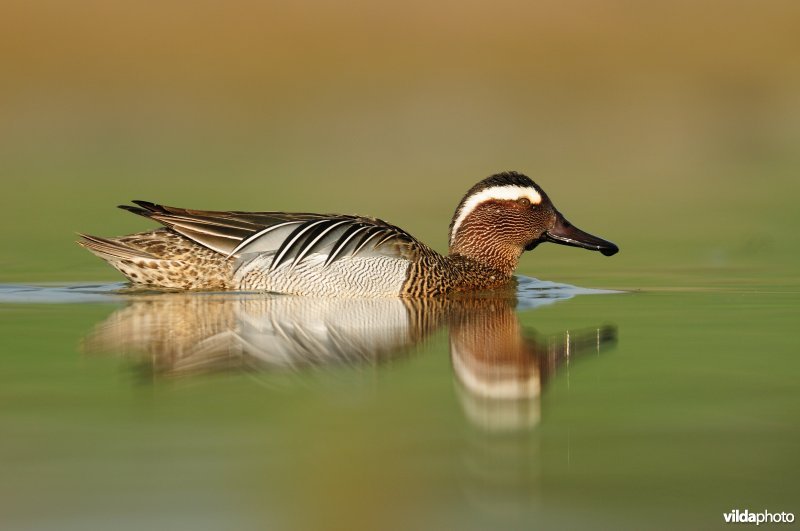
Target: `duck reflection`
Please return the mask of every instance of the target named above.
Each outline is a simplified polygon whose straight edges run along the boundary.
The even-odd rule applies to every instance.
[[[616,329],[611,326],[565,332],[549,336],[541,336],[534,331],[525,329],[521,324],[516,313],[501,301],[465,301],[450,314],[450,353],[460,401],[470,421],[488,430],[512,430],[536,425],[540,418],[539,398],[545,385],[563,365],[590,353],[598,353],[616,340]]]
[[[459,398],[468,419],[479,427],[492,431],[531,427],[539,422],[539,397],[546,382],[566,363],[589,352],[598,352],[616,339],[614,327],[565,332],[544,337],[522,327],[516,311],[517,299],[513,292],[499,296],[436,300],[374,299],[328,299],[256,294],[169,294],[133,295],[128,305],[114,312],[85,338],[83,348],[87,353],[117,353],[136,357],[151,377],[175,377],[235,370],[272,371],[343,365],[353,367],[369,366],[404,357],[438,330],[449,327],[451,360]],[[561,297],[543,292],[540,303],[547,304]]]
[[[319,366],[375,364],[403,354],[421,339],[421,330],[411,322],[407,306],[399,299],[330,300],[276,295],[181,294],[177,293],[135,297],[129,305],[115,312],[93,330],[84,340],[84,351],[91,353],[117,353],[142,357],[152,375],[171,377],[245,369],[256,370],[300,369],[311,366]]]

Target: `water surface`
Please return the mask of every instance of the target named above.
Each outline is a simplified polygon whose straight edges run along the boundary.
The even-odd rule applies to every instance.
[[[38,286],[0,286],[2,377],[4,479],[0,485],[5,523],[19,529],[265,528],[442,529],[581,527],[722,527],[722,513],[736,507],[775,511],[796,509],[800,441],[797,342],[793,333],[799,294],[789,290],[666,290],[629,293],[598,292],[522,278],[515,294],[422,304],[399,301],[324,301],[256,294],[191,294],[131,292],[122,285]]]

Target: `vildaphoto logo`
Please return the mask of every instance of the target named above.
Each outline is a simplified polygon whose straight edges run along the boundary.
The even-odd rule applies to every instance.
[[[784,512],[771,513],[766,510],[759,512],[752,512],[746,509],[744,510],[735,509],[727,513],[723,513],[725,523],[749,523],[759,525],[762,523],[793,523],[795,519],[794,513]]]

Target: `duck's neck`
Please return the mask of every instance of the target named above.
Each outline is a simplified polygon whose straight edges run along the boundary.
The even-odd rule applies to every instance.
[[[448,290],[461,291],[490,290],[498,289],[508,285],[512,278],[510,271],[500,271],[462,255],[452,253],[444,258],[445,269],[450,280]]]
[[[461,239],[456,239],[449,248],[449,257],[461,257],[480,266],[495,273],[506,280],[510,278],[516,268],[522,252],[522,248],[496,243],[479,245],[466,243]]]
[[[507,264],[501,269],[456,252],[452,252],[447,256],[443,256],[431,250],[420,257],[409,266],[408,277],[401,291],[402,296],[413,297],[425,297],[445,294],[452,292],[496,289],[508,286],[512,278],[513,265]]]

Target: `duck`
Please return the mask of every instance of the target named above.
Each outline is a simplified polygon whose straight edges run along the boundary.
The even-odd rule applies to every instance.
[[[173,207],[140,200],[118,207],[162,224],[161,228],[120,237],[106,238],[80,233],[77,243],[116,268],[136,287],[161,290],[255,291],[319,297],[388,297],[427,298],[457,293],[502,289],[511,283],[521,255],[546,242],[588,249],[610,257],[620,250],[611,242],[577,229],[558,211],[542,188],[524,174],[508,171],[489,176],[471,187],[458,204],[449,227],[449,254],[442,255],[402,229],[377,218],[353,215],[275,212],[209,211]]]

